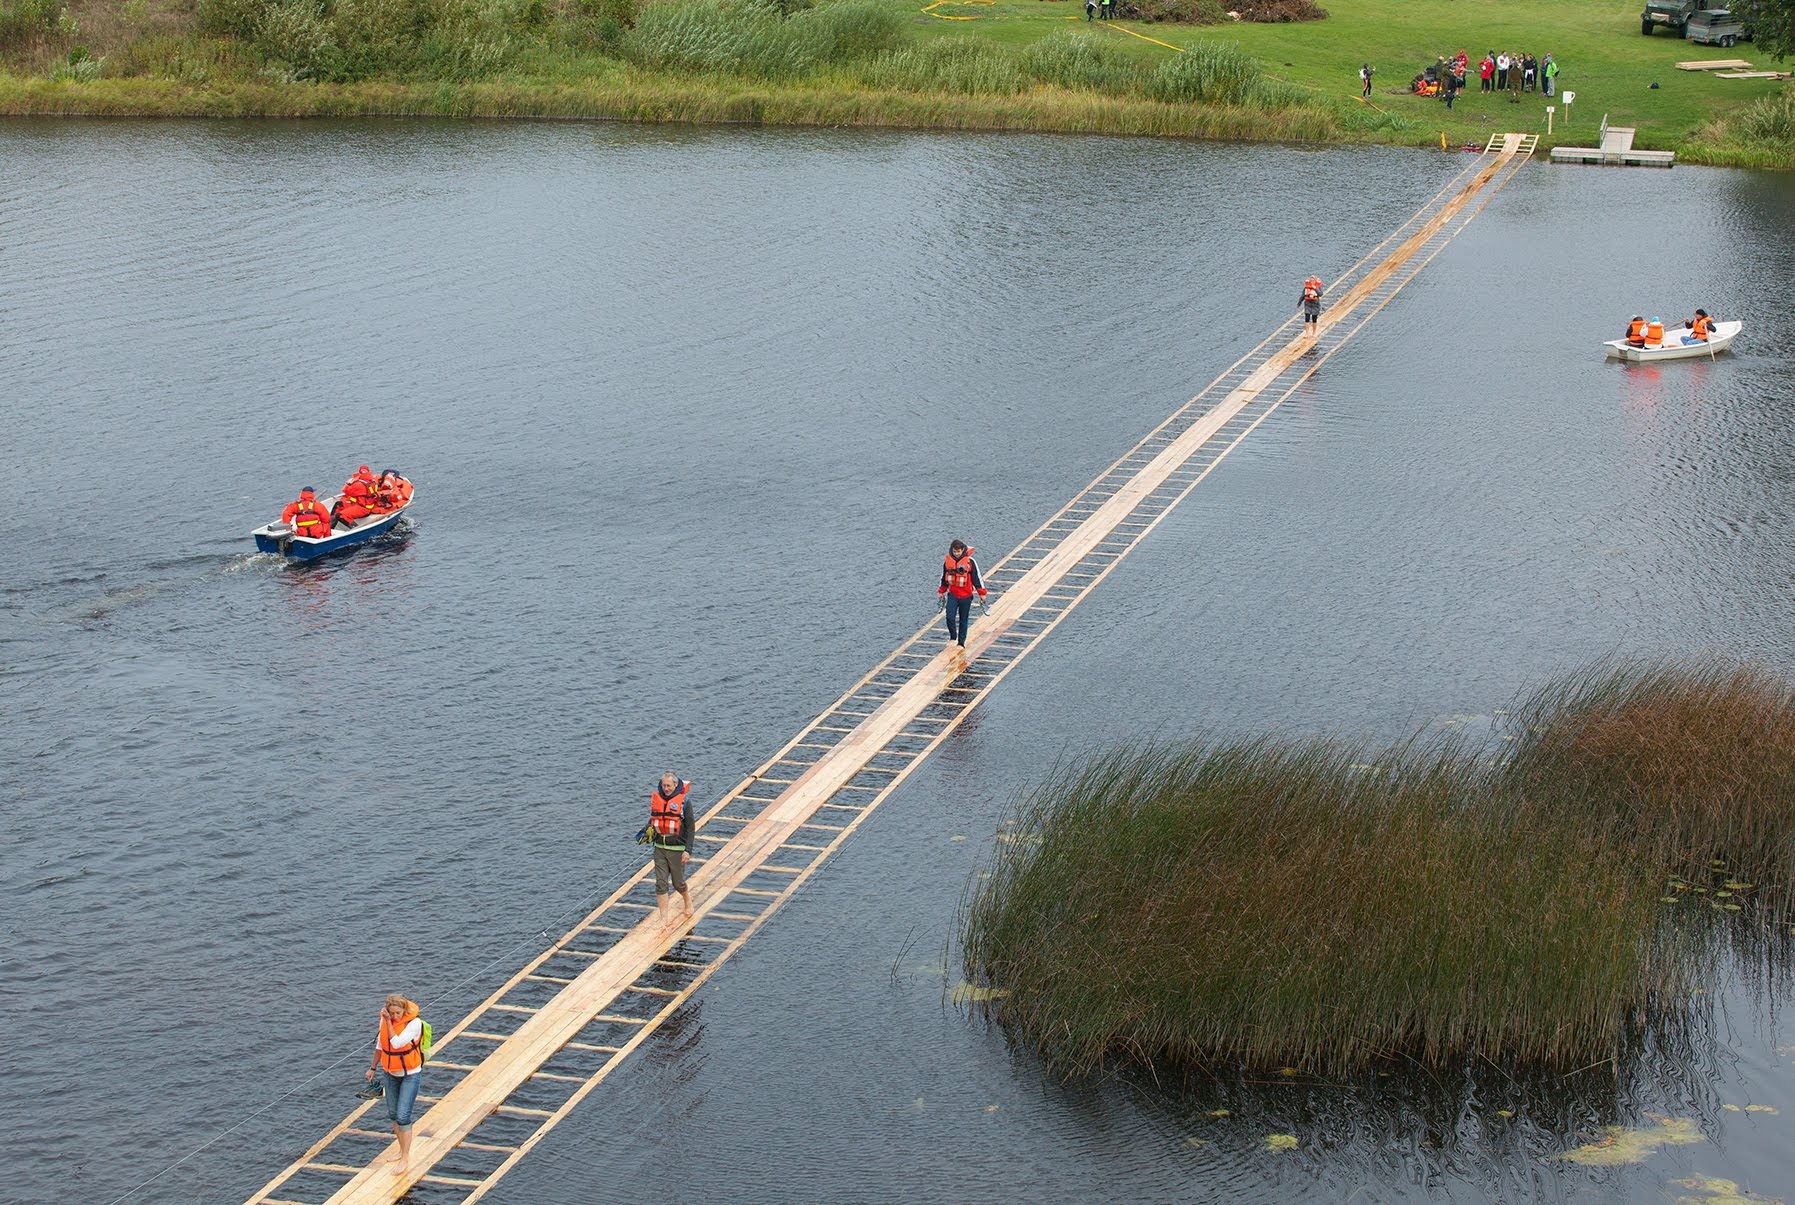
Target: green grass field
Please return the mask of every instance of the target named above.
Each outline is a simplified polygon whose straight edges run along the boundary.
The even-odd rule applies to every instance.
[[[1636,146],[1673,150],[1686,162],[1795,168],[1795,95],[1784,80],[1725,80],[1673,66],[1681,58],[1741,57],[1772,68],[1748,43],[1725,53],[1660,34],[1642,37],[1634,0],[1330,0],[1327,19],[1303,23],[1186,25],[1085,21],[1082,0],[834,0],[781,21],[713,13],[673,31],[667,13],[702,0],[332,0],[306,11],[299,0],[66,0],[0,0],[0,114],[285,115],[423,114],[581,116],[635,121],[734,122],[1090,132],[1297,142],[1480,145],[1495,131],[1540,133],[1542,145],[1593,145],[1600,121],[1637,127]],[[1487,49],[1555,55],[1561,97],[1479,93],[1474,64]],[[1407,93],[1407,81],[1439,55],[1466,49],[1474,75],[1455,107]],[[1207,92],[1169,62],[1217,57],[1223,47],[1259,70],[1249,94]],[[343,45],[321,68],[294,67],[288,50],[335,36]],[[804,43],[795,31],[824,25],[823,11],[840,3],[858,6],[833,24],[839,36]],[[648,45],[656,27],[665,46],[704,44],[704,57],[674,63]],[[1368,60],[1377,70],[1373,96],[1360,99],[1357,67]],[[257,10],[263,13],[222,32],[220,15]],[[268,10],[279,9],[282,28],[268,31]],[[413,21],[401,35],[378,23]],[[1558,105],[1549,136],[1547,103]]]
[[[1662,31],[1650,37],[1640,35],[1639,3],[1623,0],[1326,0],[1327,20],[1298,24],[1187,26],[1117,22],[1092,32],[1135,43],[1146,59],[1176,53],[1143,37],[1183,47],[1201,40],[1225,40],[1261,61],[1267,74],[1303,90],[1321,103],[1344,112],[1361,106],[1409,124],[1396,138],[1374,129],[1367,140],[1424,143],[1444,133],[1450,143],[1483,142],[1491,131],[1508,130],[1541,134],[1541,145],[1592,145],[1602,120],[1638,128],[1637,145],[1689,154],[1716,139],[1715,119],[1789,88],[1784,80],[1722,80],[1709,73],[1677,70],[1677,61],[1742,57],[1761,70],[1787,68],[1758,55],[1749,43],[1725,51],[1677,39]],[[1069,22],[1084,26],[1082,0],[945,0],[930,11],[972,19],[925,22],[922,30],[932,37],[979,37],[1014,45],[1028,43]],[[1560,99],[1525,93],[1517,105],[1503,95],[1479,93],[1474,69],[1485,50],[1553,55],[1561,68],[1557,86],[1577,97],[1567,110]],[[1441,101],[1407,93],[1408,81],[1438,57],[1463,48],[1472,58],[1468,89],[1449,112]],[[1366,61],[1376,68],[1373,97],[1361,102],[1357,70]],[[1547,104],[1557,105],[1551,138],[1546,138]]]

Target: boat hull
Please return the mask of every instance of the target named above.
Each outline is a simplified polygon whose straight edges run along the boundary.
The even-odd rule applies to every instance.
[[[292,560],[309,561],[357,546],[390,531],[409,508],[409,502],[397,510],[362,520],[355,527],[333,533],[327,538],[315,539],[293,535],[280,523],[271,523],[252,532],[258,551],[282,556]]]
[[[1709,357],[1727,349],[1742,329],[1742,321],[1717,322],[1709,340],[1685,345],[1680,342],[1684,328],[1666,332],[1666,344],[1656,348],[1631,346],[1623,339],[1603,343],[1608,357],[1633,362],[1642,362]]]

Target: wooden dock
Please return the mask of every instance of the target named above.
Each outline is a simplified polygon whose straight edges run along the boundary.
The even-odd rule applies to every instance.
[[[987,614],[976,616],[966,652],[948,649],[938,621],[917,631],[701,817],[691,883],[694,915],[664,926],[658,920],[647,866],[438,1040],[427,1072],[408,1170],[382,1160],[396,1152],[378,1103],[362,1104],[249,1199],[252,1205],[384,1202],[407,1199],[462,1203],[479,1200],[758,930],[1015,666],[1224,458],[1406,285],[1529,159],[1532,136],[1511,135],[1473,162],[1332,286],[1319,333],[1311,338],[1293,316],[1120,458],[985,575],[995,596]]]
[[[1601,132],[1601,145],[1597,148],[1554,147],[1549,154],[1552,163],[1577,163],[1622,166],[1648,166],[1668,168],[1674,166],[1675,152],[1636,149],[1631,146],[1636,128],[1607,126],[1605,119]]]

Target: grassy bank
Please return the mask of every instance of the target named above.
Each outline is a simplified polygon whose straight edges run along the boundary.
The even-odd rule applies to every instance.
[[[1340,1075],[1399,1059],[1437,1068],[1479,1058],[1504,1066],[1582,1067],[1612,1057],[1658,1025],[1681,1025],[1707,966],[1705,936],[1744,899],[1773,916],[1788,913],[1795,823],[1795,705],[1787,688],[1747,670],[1623,666],[1551,686],[1520,709],[1513,757],[1500,764],[1411,745],[1370,755],[1313,742],[1145,747],[1110,753],[1057,774],[1030,797],[964,914],[968,977],[1000,991],[994,1011],[1010,1030],[1074,1074],[1120,1060],[1203,1068],[1295,1066]]]
[[[351,116],[360,114],[572,117],[654,121],[1096,132],[1279,141],[1480,144],[1495,130],[1546,131],[1545,97],[1468,93],[1453,109],[1399,90],[1440,52],[1494,48],[1554,54],[1577,101],[1567,123],[1561,100],[1547,144],[1591,142],[1600,117],[1639,128],[1639,145],[1676,150],[1688,161],[1795,167],[1795,103],[1779,81],[1723,80],[1673,69],[1694,47],[1666,36],[1640,37],[1635,3],[1592,0],[1335,0],[1325,20],[1270,24],[1086,23],[1081,0],[844,0],[722,3],[712,0],[73,0],[0,0],[0,114]],[[1360,99],[1355,71],[1367,59],[1379,68],[1373,97]]]

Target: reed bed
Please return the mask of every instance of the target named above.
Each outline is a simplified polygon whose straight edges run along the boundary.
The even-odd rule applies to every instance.
[[[1597,665],[1546,687],[1521,703],[1512,714],[1516,747],[1504,773],[1504,785],[1554,824],[1623,834],[1630,847],[1656,867],[1687,882],[1704,883],[1717,872],[1750,878],[1753,896],[1785,911],[1795,904],[1795,689],[1758,668],[1725,664],[1624,661]]]
[[[1733,898],[1788,899],[1795,821],[1795,702],[1788,688],[1754,669],[1632,664],[1577,673],[1533,695],[1514,712],[1526,734],[1505,762],[1416,741],[1373,755],[1318,742],[1140,744],[1059,769],[1024,802],[962,916],[967,977],[998,992],[990,1008],[1001,1022],[1071,1075],[1119,1061],[1212,1070],[1290,1066],[1341,1076],[1401,1059],[1432,1069],[1483,1059],[1504,1067],[1583,1068],[1692,1025],[1698,988],[1714,971],[1714,922],[1730,912],[1667,907],[1684,888],[1714,904],[1723,875]]]
[[[968,967],[983,981],[1007,991],[998,1015],[1071,1072],[1083,1073],[1112,1060],[1276,1067],[1287,1063],[1336,1075],[1399,1057],[1438,1067],[1470,1057],[1569,1066],[1608,1056],[1646,1014],[1680,994],[1677,960],[1663,956],[1655,935],[1659,889],[1598,840],[1535,826],[1528,815],[1486,797],[1473,762],[1455,754],[1395,750],[1367,769],[1357,753],[1322,744],[1251,743],[1210,746],[1151,745],[1119,751],[1055,776],[1034,797],[967,910],[964,934]]]

